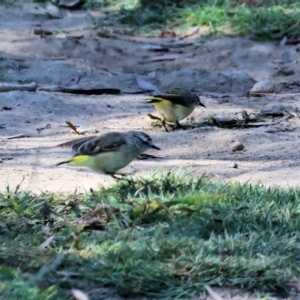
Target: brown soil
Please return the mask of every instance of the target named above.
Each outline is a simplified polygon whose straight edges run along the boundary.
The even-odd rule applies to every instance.
[[[8,184],[13,188],[25,178],[20,188],[36,192],[47,191],[83,191],[113,182],[111,178],[92,173],[88,170],[52,166],[72,153],[55,148],[46,148],[76,137],[64,121],[69,121],[78,126],[96,129],[100,134],[111,131],[141,130],[149,133],[162,152],[149,151],[160,159],[136,160],[123,170],[137,175],[159,169],[164,170],[180,167],[198,177],[205,172],[210,177],[225,180],[261,182],[267,185],[297,186],[300,173],[299,119],[297,115],[299,100],[298,90],[299,54],[297,46],[280,46],[276,43],[260,43],[240,38],[216,38],[212,40],[196,35],[183,39],[136,38],[120,34],[120,30],[97,25],[102,15],[94,12],[62,11],[63,18],[54,19],[39,11],[34,4],[21,4],[14,6],[2,7],[0,13],[0,82],[17,83],[34,83],[45,89],[66,84],[75,76],[82,75],[78,87],[121,88],[121,95],[77,95],[47,91],[28,92],[24,91],[1,92],[0,107],[13,107],[13,109],[0,111],[0,122],[5,128],[0,129],[0,156],[2,160],[0,176],[0,190]],[[217,116],[236,117],[243,111],[256,113],[279,106],[293,113],[294,117],[278,125],[241,129],[225,129],[209,126],[166,133],[162,128],[152,126],[147,113],[155,113],[153,107],[145,103],[147,95],[137,86],[134,71],[138,72],[147,81],[164,90],[177,86],[192,88],[200,92],[216,93],[200,97],[207,108],[196,108],[191,117],[197,121]],[[290,94],[270,95],[259,97],[240,96],[253,86],[254,82],[268,79],[277,84],[276,91]],[[33,28],[51,30],[54,34],[43,37],[33,34]],[[242,151],[230,152],[230,145],[236,141],[243,143],[246,148]],[[166,43],[169,52],[163,54],[148,49]],[[6,137],[20,134],[30,135],[26,138],[10,139]],[[156,61],[161,55],[171,55],[170,60]],[[239,168],[230,168],[232,162],[236,162]],[[173,47],[179,43],[186,43],[181,47]]]

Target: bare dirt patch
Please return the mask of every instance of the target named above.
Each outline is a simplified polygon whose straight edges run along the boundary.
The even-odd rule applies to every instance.
[[[2,6],[0,14],[0,83],[28,84],[34,81],[40,89],[34,92],[22,91],[9,91],[0,93],[0,156],[1,160],[0,185],[1,190],[7,185],[16,186],[25,177],[21,189],[36,191],[83,191],[113,182],[110,178],[93,173],[85,169],[76,169],[65,167],[52,167],[55,163],[72,154],[55,148],[46,148],[76,137],[66,125],[65,121],[69,121],[78,126],[97,130],[100,134],[111,131],[141,130],[150,134],[162,151],[149,153],[162,157],[154,160],[136,160],[124,170],[137,175],[158,169],[164,170],[181,167],[197,177],[204,173],[213,178],[240,181],[261,181],[267,185],[297,186],[300,173],[299,119],[296,114],[299,107],[298,85],[299,55],[297,46],[280,46],[275,43],[259,43],[240,38],[219,38],[212,40],[198,36],[182,39],[147,39],[121,35],[121,28],[112,30],[96,24],[102,15],[94,12],[78,12],[62,10],[62,18],[54,19],[44,14],[38,14],[35,4],[19,4],[19,6]],[[219,116],[226,117],[237,117],[244,111],[257,114],[264,110],[278,108],[293,114],[292,118],[273,126],[237,129],[227,129],[210,126],[167,133],[161,128],[151,126],[151,121],[146,114],[155,112],[153,107],[145,102],[147,95],[136,83],[135,71],[163,91],[176,86],[190,88],[205,94],[201,98],[207,109],[197,108],[191,116],[197,121]],[[58,86],[66,85],[80,76],[77,88],[114,88],[122,90],[119,95],[77,95],[52,91]],[[277,91],[286,94],[257,97],[242,96],[259,80],[273,80]],[[245,147],[243,151],[230,152],[230,146],[235,142],[241,142]],[[39,36],[32,32],[36,28],[51,31],[52,35]],[[6,138],[23,133],[30,137],[14,139]],[[167,48],[166,52],[153,51],[157,46]],[[232,168],[232,162],[237,164],[238,168]]]

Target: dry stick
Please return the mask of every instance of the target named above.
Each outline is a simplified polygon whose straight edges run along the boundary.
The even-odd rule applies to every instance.
[[[14,139],[23,138],[30,137],[30,135],[22,134],[17,134],[19,135],[15,135],[5,138],[9,140]]]
[[[249,94],[250,98],[252,96],[274,96],[278,97],[277,96],[281,97],[292,96],[299,96],[300,94],[300,93],[282,93],[278,94],[274,93],[253,93]]]
[[[245,124],[240,125],[242,126],[257,127],[264,126],[275,125],[283,121],[288,120],[288,119],[293,117],[294,116],[291,115],[287,116],[277,121],[269,123],[261,123],[259,124],[255,123],[249,124],[251,123]]]
[[[184,39],[190,37],[198,33],[201,27],[202,26],[196,26],[196,28],[189,33],[183,34],[185,35],[179,36],[180,41],[182,39]]]
[[[7,156],[5,157],[1,157],[1,159],[2,161],[7,160],[13,160],[13,156]]]
[[[135,130],[139,130],[142,128],[140,127],[136,127],[120,126],[104,126],[101,128],[106,129],[115,129],[113,130],[118,129],[126,129]]]
[[[244,97],[267,96],[283,97],[290,96],[299,96],[300,94],[300,93],[283,93],[279,94],[271,93],[253,93],[248,95],[244,93],[243,94],[227,93],[224,94],[215,92],[205,92],[206,91],[202,92],[203,97],[204,96],[220,98],[228,97],[232,96],[239,97]]]
[[[37,87],[37,84],[33,82],[29,84],[25,84],[9,83],[3,82],[1,83],[0,84],[0,92],[18,91],[35,91]]]
[[[15,105],[10,108],[12,109],[14,109],[21,104],[17,103]]]
[[[68,126],[69,127],[78,135],[81,135],[77,130],[75,126],[69,121],[65,121],[65,122]]]

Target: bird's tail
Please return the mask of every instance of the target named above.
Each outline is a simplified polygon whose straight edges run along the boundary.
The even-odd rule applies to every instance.
[[[76,167],[89,166],[91,163],[91,156],[87,155],[76,155],[71,158],[61,162],[57,163],[56,166],[59,166],[63,164],[69,164],[71,166],[78,166]]]
[[[152,97],[146,100],[148,104],[149,103],[153,103],[162,102],[160,101],[165,100],[159,97]]]
[[[68,163],[72,162],[73,159],[70,159],[63,161],[55,164],[54,166],[59,166],[64,164],[68,164]]]

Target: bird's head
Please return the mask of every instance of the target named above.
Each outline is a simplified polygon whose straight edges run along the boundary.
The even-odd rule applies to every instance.
[[[159,150],[161,149],[159,148],[153,144],[153,142],[150,136],[147,134],[143,132],[137,131],[131,131],[133,141],[136,145],[137,147],[141,149],[142,152],[147,150],[149,148],[153,148]]]

